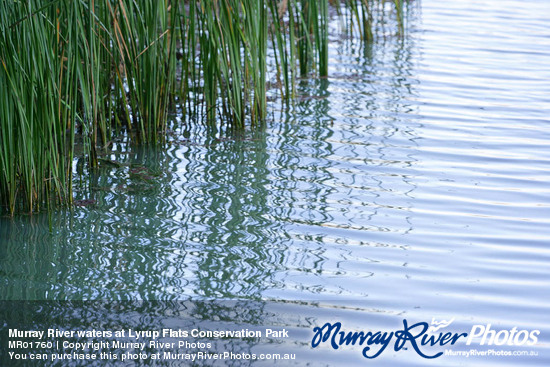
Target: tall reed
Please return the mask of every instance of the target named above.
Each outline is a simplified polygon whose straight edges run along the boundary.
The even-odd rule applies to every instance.
[[[176,59],[175,47],[176,43],[176,34],[174,30],[177,23],[177,14],[178,1],[139,0],[139,2],[131,1],[119,1],[112,5],[108,2],[114,45],[112,51],[115,61],[118,65],[116,71],[119,84],[123,84],[128,90],[126,104],[130,108],[131,114],[132,126],[135,130],[137,141],[155,143],[159,138],[159,133],[164,132],[167,115],[168,104],[172,98],[175,79]]]
[[[183,89],[188,93],[183,99],[190,100],[189,92],[197,94],[197,83],[188,77],[197,67],[201,70],[194,73],[202,76],[202,92],[204,99],[206,120],[213,125],[219,120],[224,121],[237,128],[243,128],[248,115],[250,123],[254,124],[264,119],[267,110],[265,93],[268,25],[267,10],[265,0],[213,0],[201,2],[199,7],[192,4],[187,8],[188,21],[184,23],[185,31],[181,35],[189,38],[184,41],[184,83],[192,83]],[[198,29],[192,29],[189,24],[196,24]],[[189,46],[199,44],[198,49]]]
[[[48,204],[52,198],[56,202],[63,202],[71,199],[71,168],[74,138],[76,102],[76,64],[80,62],[72,41],[65,38],[70,30],[74,31],[75,23],[67,22],[75,12],[70,3],[61,3],[59,7],[47,6],[40,8],[39,2],[1,1],[0,6],[0,63],[0,134],[0,199],[11,214],[20,206],[25,211],[40,210],[42,204]]]
[[[81,133],[84,151],[93,167],[97,164],[97,150],[107,148],[112,138],[112,130],[123,122],[138,142],[156,142],[165,126],[168,105],[172,98],[176,64],[175,50],[176,38],[173,34],[177,20],[178,1],[142,0],[138,3],[130,0],[95,1],[91,0],[60,0],[45,3],[39,0],[0,1],[0,88],[3,92],[0,96],[0,201],[10,214],[18,210],[35,211],[52,202],[71,203],[71,175],[76,133]]]
[[[344,9],[349,27],[357,29],[363,42],[369,42],[374,38],[373,9],[374,0],[313,1],[305,0],[209,0],[200,1],[157,0],[14,0],[0,2],[0,191],[0,201],[10,214],[20,209],[32,212],[53,204],[72,202],[71,179],[75,141],[80,143],[91,167],[97,166],[99,155],[107,152],[115,134],[124,128],[132,142],[154,144],[163,139],[169,108],[178,99],[184,112],[215,126],[225,125],[238,130],[264,121],[267,113],[266,91],[269,73],[279,81],[282,99],[288,101],[294,96],[296,79],[314,74],[325,78],[329,71],[329,25],[331,8],[341,14]],[[394,0],[399,28],[403,28],[403,0]],[[273,48],[275,70],[268,70],[268,46]]]

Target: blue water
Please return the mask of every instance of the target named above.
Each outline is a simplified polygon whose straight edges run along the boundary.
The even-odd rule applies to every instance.
[[[474,324],[492,324],[495,329],[540,329],[539,344],[516,349],[538,352],[539,357],[442,357],[433,365],[550,365],[549,271],[550,255],[550,1],[439,1],[425,0],[407,4],[404,29],[400,35],[392,17],[380,20],[377,40],[364,49],[355,38],[337,36],[341,23],[333,21],[328,79],[302,79],[296,86],[299,97],[293,107],[283,108],[276,98],[265,128],[241,134],[223,134],[176,119],[168,145],[152,150],[117,144],[110,158],[123,164],[91,172],[75,164],[75,199],[95,202],[52,214],[0,220],[0,299],[8,300],[77,299],[230,299],[285,302],[295,306],[296,319],[286,325],[306,338],[291,348],[303,350],[313,365],[364,365],[359,350],[337,353],[326,348],[314,353],[307,344],[312,326],[338,320],[354,327],[377,330],[398,328],[403,319],[426,321],[455,318],[453,330],[469,331]],[[425,360],[410,352],[389,351],[375,365],[427,365]]]

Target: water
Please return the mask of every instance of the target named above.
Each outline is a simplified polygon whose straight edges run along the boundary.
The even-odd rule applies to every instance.
[[[178,128],[165,149],[145,150],[118,144],[111,158],[123,163],[78,180],[74,189],[79,200],[91,199],[97,202],[47,216],[20,217],[0,221],[0,300],[43,300],[48,299],[251,300],[277,305],[283,301],[298,317],[287,324],[308,341],[312,327],[334,319],[372,329],[397,328],[403,318],[420,321],[456,318],[455,329],[468,331],[473,324],[492,324],[501,329],[540,329],[540,342],[535,348],[540,357],[482,358],[475,363],[487,365],[550,365],[548,302],[550,258],[550,88],[550,4],[546,1],[490,1],[421,2],[410,4],[405,36],[399,37],[390,25],[374,45],[363,50],[355,40],[334,36],[331,43],[329,78],[304,80],[297,85],[301,100],[287,113],[273,103],[273,118],[263,130],[230,136],[213,133],[202,127]],[[308,361],[330,365],[361,363],[359,352],[339,353],[325,349],[323,353],[306,352]],[[387,352],[386,364],[424,365],[426,361],[407,352]],[[470,360],[442,356],[437,365],[462,365]]]

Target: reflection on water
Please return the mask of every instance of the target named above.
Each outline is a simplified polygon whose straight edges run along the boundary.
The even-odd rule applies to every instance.
[[[365,318],[375,323],[387,323],[380,315],[405,315],[429,321],[433,317],[541,330],[543,340],[550,331],[545,300],[539,295],[547,293],[550,227],[549,150],[550,41],[547,30],[550,12],[547,1],[430,2],[409,2],[406,35],[395,34],[390,27],[371,45],[362,49],[356,40],[338,36],[331,40],[329,79],[299,80],[297,101],[289,110],[276,108],[272,119],[263,130],[238,134],[222,134],[186,124],[174,125],[174,134],[164,148],[145,150],[118,144],[109,159],[118,161],[92,173],[75,166],[75,191],[83,206],[51,215],[0,219],[0,299],[225,299],[315,301],[320,307],[307,310],[320,322],[336,311],[354,321]],[[546,340],[539,349],[548,351]],[[545,364],[545,358],[532,362]]]
[[[267,239],[273,237],[270,220],[266,219],[268,197],[265,140],[261,134],[243,139],[223,141],[213,138],[203,144],[172,142],[166,151],[145,151],[135,148],[112,155],[118,163],[91,174],[84,184],[83,195],[91,192],[92,198],[80,199],[87,204],[72,211],[53,214],[50,234],[48,216],[18,217],[13,222],[3,221],[4,259],[24,259],[26,268],[18,262],[6,262],[1,269],[9,278],[3,295],[5,299],[178,299],[193,296],[229,298],[240,297],[259,298],[265,287],[259,279],[268,280],[279,262]]]

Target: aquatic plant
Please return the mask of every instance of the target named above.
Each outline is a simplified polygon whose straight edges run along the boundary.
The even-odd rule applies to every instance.
[[[71,203],[71,177],[75,139],[79,138],[91,166],[97,166],[97,149],[107,149],[111,141],[113,129],[125,125],[137,142],[156,142],[166,123],[168,105],[173,95],[172,87],[175,81],[176,56],[175,51],[176,37],[171,35],[179,13],[169,10],[178,6],[178,1],[165,2],[153,0],[133,1],[52,1],[45,4],[38,0],[0,2],[0,87],[3,92],[0,97],[0,200],[9,213],[14,213],[18,204],[26,211],[40,210],[42,204],[49,205],[53,199],[59,203]]]
[[[0,7],[0,121],[0,198],[10,213],[14,212],[19,199],[26,210],[39,210],[41,204],[50,202],[50,196],[59,203],[71,199],[71,169],[75,131],[76,105],[78,99],[75,84],[77,71],[76,66],[79,62],[74,40],[66,37],[75,30],[76,24],[65,22],[75,11],[68,2],[61,10],[50,6],[40,7],[38,2],[1,1]]]
[[[107,152],[115,134],[123,128],[131,142],[153,144],[163,141],[170,104],[180,103],[185,114],[193,114],[195,122],[204,120],[210,125],[239,129],[264,122],[267,112],[266,90],[270,74],[278,81],[283,101],[292,101],[296,79],[313,73],[321,77],[328,76],[328,55],[330,8],[344,15],[352,34],[358,29],[360,39],[369,43],[373,38],[373,0],[328,1],[288,0],[211,0],[204,1],[152,0],[53,0],[45,3],[39,0],[0,1],[0,140],[0,201],[10,214],[19,209],[31,212],[54,203],[71,203],[71,180],[75,143],[92,167],[97,167],[99,155]],[[394,0],[400,28],[403,23],[403,1]],[[268,70],[268,47],[273,48],[274,70]]]

